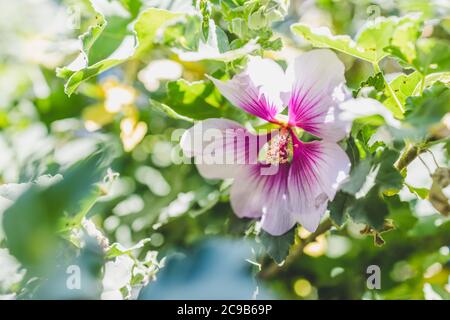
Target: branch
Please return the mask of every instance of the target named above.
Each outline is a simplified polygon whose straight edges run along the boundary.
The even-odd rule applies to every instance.
[[[398,171],[402,171],[405,168],[418,156],[428,150],[428,148],[434,144],[446,141],[449,138],[445,136],[441,136],[438,134],[433,134],[426,139],[426,141],[422,143],[414,145],[410,145],[406,147],[402,153],[399,158],[395,163],[394,166]]]
[[[259,273],[259,277],[263,279],[269,278],[273,276],[279,272],[284,270],[296,259],[302,255],[304,250],[305,246],[312,242],[314,242],[317,237],[325,233],[330,230],[333,225],[331,219],[328,218],[323,222],[319,225],[315,232],[311,233],[308,237],[304,239],[293,248],[282,266],[280,266],[274,262],[273,262]]]
[[[401,171],[409,165],[420,153],[424,152],[424,150],[415,145],[411,145],[407,147],[406,147],[402,154],[400,155],[399,159],[395,162],[394,167],[399,171]]]

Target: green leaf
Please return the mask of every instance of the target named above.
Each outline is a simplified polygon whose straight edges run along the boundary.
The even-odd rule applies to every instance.
[[[450,299],[450,294],[446,289],[442,287],[437,284],[430,284],[430,286],[434,293],[441,297],[442,301],[443,300],[449,301]]]
[[[113,60],[112,55],[121,45],[124,46],[124,41],[128,38],[134,40],[134,35],[132,31],[127,28],[131,20],[129,17],[115,16],[106,16],[107,21],[106,25],[99,35],[92,44],[87,56],[88,57],[87,61],[89,65],[93,65],[106,59],[110,59]],[[132,53],[134,48],[134,41],[129,41],[132,47],[128,50]],[[117,60],[123,60],[122,59],[115,59]]]
[[[396,17],[379,17],[365,24],[359,32],[355,40],[346,35],[333,35],[327,27],[314,28],[302,23],[295,24],[290,28],[293,32],[303,37],[307,40],[311,42],[313,46],[318,47],[334,49],[353,56],[367,61],[374,64],[377,63],[388,54],[384,49],[389,45],[396,29],[406,24],[419,23],[415,17],[411,16],[405,16],[400,18]]]
[[[419,238],[427,237],[431,237],[436,234],[437,229],[440,228],[447,230],[449,230],[450,224],[449,220],[444,220],[443,223],[437,223],[438,220],[442,220],[442,216],[436,214],[431,216],[420,217],[413,227],[408,230],[408,236],[413,237],[421,237]]]
[[[206,40],[200,37],[194,49],[185,50],[184,48],[172,48],[172,51],[178,54],[179,59],[183,61],[190,61],[213,60],[226,62],[230,62],[243,57],[260,48],[260,45],[256,43],[255,39],[243,42],[239,40],[239,46],[233,46],[232,50],[230,50],[230,45],[227,36],[222,29],[215,24],[214,20],[210,19],[209,22],[209,30],[208,37]]]
[[[448,139],[446,143],[445,141],[444,149],[447,157],[450,158],[450,139]]]
[[[352,169],[349,180],[341,187],[342,191],[346,192],[352,195],[354,195],[361,189],[365,182],[367,177],[371,171],[372,163],[372,158],[366,158],[358,163],[357,166]]]
[[[26,299],[49,300],[55,300],[59,299],[64,300],[92,300],[99,299],[102,291],[102,273],[104,265],[104,257],[103,250],[93,238],[86,237],[84,247],[80,250],[75,250],[69,247],[63,247],[58,250],[57,255],[64,253],[64,259],[57,260],[57,256],[48,262],[49,264],[36,280],[38,282],[38,287],[35,292],[31,292],[31,296],[26,296],[20,297]],[[79,267],[80,276],[80,288],[76,290],[67,286],[69,277],[74,271],[73,266]]]
[[[92,190],[96,188],[95,184],[100,180],[104,173],[103,157],[101,153],[97,153],[87,159],[76,163],[63,174],[63,179],[49,186],[33,185],[26,191],[4,212],[3,223],[8,248],[15,257],[26,266],[32,267],[41,265],[53,256],[58,243],[58,231],[60,233],[61,221],[67,217],[74,217],[87,212],[83,206],[84,200],[92,194]]]
[[[378,188],[374,187],[368,193],[365,197],[356,200],[354,204],[350,207],[348,212],[353,221],[366,224],[372,227],[377,230],[382,230],[384,223],[384,219],[389,213],[387,204],[381,196]]]
[[[352,205],[354,200],[355,200],[353,196],[341,191],[336,194],[336,195],[333,201],[329,203],[328,208],[330,212],[330,216],[334,223],[335,223],[339,226],[342,226],[346,219],[347,211],[348,213],[348,208]]]
[[[138,41],[138,47],[136,50],[136,56],[139,56],[153,47],[156,35],[158,30],[163,26],[173,19],[177,18],[182,16],[184,14],[169,11],[167,10],[155,8],[149,8],[141,13],[138,18],[135,24],[134,29],[136,33]]]
[[[101,61],[100,61],[91,66],[89,66],[78,71],[71,73],[65,85],[65,93],[70,97],[81,84],[86,81],[109,69],[122,63],[124,61],[120,59],[106,59]],[[57,69],[57,75],[66,77],[68,73],[69,75],[67,68]]]
[[[285,260],[289,253],[290,248],[294,242],[295,238],[296,229],[295,227],[286,233],[280,236],[273,236],[268,233],[264,231],[261,231],[259,238],[265,250],[273,259],[277,264],[281,264]]]
[[[382,91],[385,87],[385,83],[383,75],[381,71],[373,76],[369,76],[367,80],[362,82],[357,90],[353,91],[353,97],[356,98],[361,90],[363,88],[368,87],[372,87],[378,92]]]
[[[426,76],[425,77],[424,83],[423,87],[426,88],[433,85],[434,83],[439,81],[447,86],[450,86],[450,72],[439,72],[437,73],[433,73]],[[420,95],[421,93],[421,86],[417,85],[412,95]]]
[[[167,82],[167,105],[178,114],[192,119],[199,120],[210,118],[221,117],[222,113],[220,108],[222,99],[219,93],[210,81],[203,81],[189,82],[183,79],[175,81]]]
[[[406,99],[405,107],[406,106],[405,116],[402,128],[389,127],[388,125],[386,128],[395,140],[399,141],[407,139],[412,142],[422,143],[432,134],[440,135],[440,131],[442,127],[442,119],[450,110],[450,88],[437,80],[431,87],[424,89],[422,96],[411,96]]]
[[[395,161],[399,158],[399,152],[389,149],[385,149],[383,153],[381,154],[379,159],[380,163],[378,172],[375,181],[380,187],[381,192],[387,192],[392,191],[396,192],[402,188],[403,177],[400,173],[394,166]]]
[[[150,238],[146,238],[141,240],[136,244],[131,247],[127,248],[124,248],[121,244],[117,243],[113,243],[108,249],[106,253],[106,259],[110,259],[123,255],[127,255],[132,256],[132,252],[135,250],[143,248],[149,241],[150,243]]]
[[[199,44],[204,41],[202,31],[201,33],[202,25],[202,21],[199,16],[186,15],[179,19],[174,19],[173,22],[165,24],[161,28],[155,43],[159,45],[168,47],[173,50],[176,49],[194,51],[198,50]]]
[[[217,45],[218,49],[221,54],[230,50],[229,42],[228,38],[226,34],[220,27],[216,26],[215,33],[216,31]]]
[[[138,18],[134,26],[134,32],[130,32],[128,26],[132,21],[132,17],[125,18],[116,16],[106,17],[100,12],[95,13],[97,21],[95,25],[89,28],[88,32],[80,36],[82,44],[81,52],[79,56],[71,65],[57,69],[57,76],[66,79],[65,92],[69,97],[84,82],[96,76],[101,73],[122,63],[133,57],[138,57],[152,47],[158,30],[162,26],[168,21],[182,14],[176,13],[161,9],[150,8],[144,11]]]
[[[183,120],[189,122],[194,122],[194,119],[181,115],[176,112],[170,107],[167,105],[152,99],[149,100],[151,106],[157,110],[165,114],[171,118],[178,120]]]
[[[387,202],[389,209],[389,218],[393,220],[397,228],[402,230],[407,231],[414,227],[417,222],[417,218],[416,218],[411,211],[411,202],[401,201],[399,195],[395,195],[390,197],[386,197],[383,199]]]
[[[135,42],[133,33],[128,30],[128,24],[132,21],[133,17],[124,17],[120,15],[112,14],[108,16],[101,12],[95,11],[95,24],[89,27],[88,31],[79,37],[81,43],[80,52],[78,56],[72,63],[65,67],[56,69],[57,76],[66,79],[65,88],[65,93],[69,96],[77,89],[80,84],[105,71],[121,63],[131,56],[134,51]]]
[[[343,184],[341,190],[351,195],[356,195],[362,188],[365,184],[369,175],[371,172],[376,173],[375,179],[375,183],[381,192],[385,192],[389,193],[396,192],[402,187],[403,177],[393,165],[400,155],[397,151],[386,148],[384,151],[376,156],[370,155],[361,161],[352,169],[349,180]]]
[[[409,65],[411,65],[413,60],[416,58],[416,53],[415,44],[421,33],[422,25],[422,21],[418,19],[412,19],[406,21],[397,27],[394,31],[390,42],[390,46],[384,49],[388,52],[398,57],[403,61]]]
[[[425,89],[422,96],[410,97],[406,100],[407,113],[405,120],[409,125],[422,134],[426,134],[429,128],[433,125],[441,121],[444,115],[450,111],[450,88],[440,82],[435,82],[431,87]]]
[[[129,11],[132,16],[132,17],[136,17],[138,14],[142,6],[142,4],[141,0],[119,0],[122,5]]]
[[[313,45],[313,46],[321,48],[331,48],[364,60],[370,61],[371,62],[374,58],[372,52],[366,52],[364,49],[357,46],[356,42],[346,35],[332,35],[329,29],[325,27],[315,28],[310,26],[306,24],[299,23],[292,25],[291,29],[294,33],[303,37]]]
[[[420,197],[421,199],[425,199],[427,198],[429,193],[429,189],[425,188],[421,188],[415,187],[409,184],[406,184],[405,182],[405,184],[411,193],[413,193]]]
[[[96,20],[95,24],[89,27],[87,32],[83,34],[79,37],[82,43],[83,52],[86,57],[86,59],[90,52],[90,50],[99,37],[105,29],[107,25],[105,18],[102,14],[98,13],[97,12],[95,19]]]
[[[396,96],[398,101],[404,106],[405,106],[406,99],[410,96],[412,96],[422,77],[419,72],[414,72],[408,75],[402,74],[393,79],[389,84],[393,92]],[[400,119],[404,118],[402,110],[400,110],[398,105],[394,97],[390,94],[389,90],[385,90],[385,93],[388,98],[382,103],[393,113],[395,117]]]
[[[413,62],[413,66],[420,72],[425,75],[438,72],[449,71],[450,69],[450,41],[446,40],[437,39],[429,38],[419,39],[416,44],[416,57]]]
[[[404,18],[391,17],[389,18],[379,17],[372,21],[369,21],[359,32],[356,38],[357,47],[363,50],[372,63],[377,63],[388,54],[383,49],[388,46],[392,38],[394,31],[401,26]]]

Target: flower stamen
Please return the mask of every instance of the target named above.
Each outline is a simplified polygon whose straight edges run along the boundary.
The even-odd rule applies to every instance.
[[[267,163],[274,164],[281,164],[288,163],[291,157],[292,151],[291,153],[292,140],[288,128],[282,127],[278,135],[274,136],[268,144],[268,147],[265,159]]]

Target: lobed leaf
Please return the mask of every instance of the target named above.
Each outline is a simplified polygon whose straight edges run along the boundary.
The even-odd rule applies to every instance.
[[[405,26],[417,25],[421,22],[417,17],[411,16],[406,16],[402,17],[391,17],[387,18],[383,17],[379,17],[372,21],[367,22],[361,29],[354,40],[346,35],[333,35],[329,29],[325,27],[311,27],[305,24],[299,23],[292,25],[291,30],[296,34],[302,36],[314,46],[319,47],[331,48],[369,62],[375,64],[389,54],[384,49],[389,46],[392,40],[396,43],[403,44],[404,40],[399,37],[404,34],[393,31]]]

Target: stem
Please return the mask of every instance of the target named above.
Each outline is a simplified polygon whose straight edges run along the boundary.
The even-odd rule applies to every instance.
[[[425,83],[425,77],[426,76],[422,75],[420,83],[420,95],[422,95],[424,89]]]
[[[419,147],[414,145],[411,145],[407,146],[394,165],[397,170],[401,171],[405,168],[422,152],[424,152],[419,149]]]
[[[397,161],[395,162],[394,167],[400,171],[407,167],[413,160],[421,154],[427,151],[429,147],[437,143],[441,142],[446,141],[446,138],[442,139],[438,139],[440,138],[435,136],[431,136],[424,142],[419,144],[406,146],[404,150]]]
[[[317,230],[309,235],[306,239],[303,240],[293,248],[282,266],[280,266],[274,262],[273,262],[268,266],[261,271],[259,275],[262,279],[266,279],[273,276],[279,272],[284,270],[297,258],[301,256],[306,245],[314,241],[319,236],[325,233],[330,230],[333,225],[331,219],[328,218],[318,226]]]
[[[381,73],[383,77],[385,84],[390,94],[393,98],[401,112],[404,113],[405,111],[402,104],[399,100],[394,91],[388,82],[385,78],[378,64],[377,63],[373,63],[373,67],[375,72],[377,73]]]

